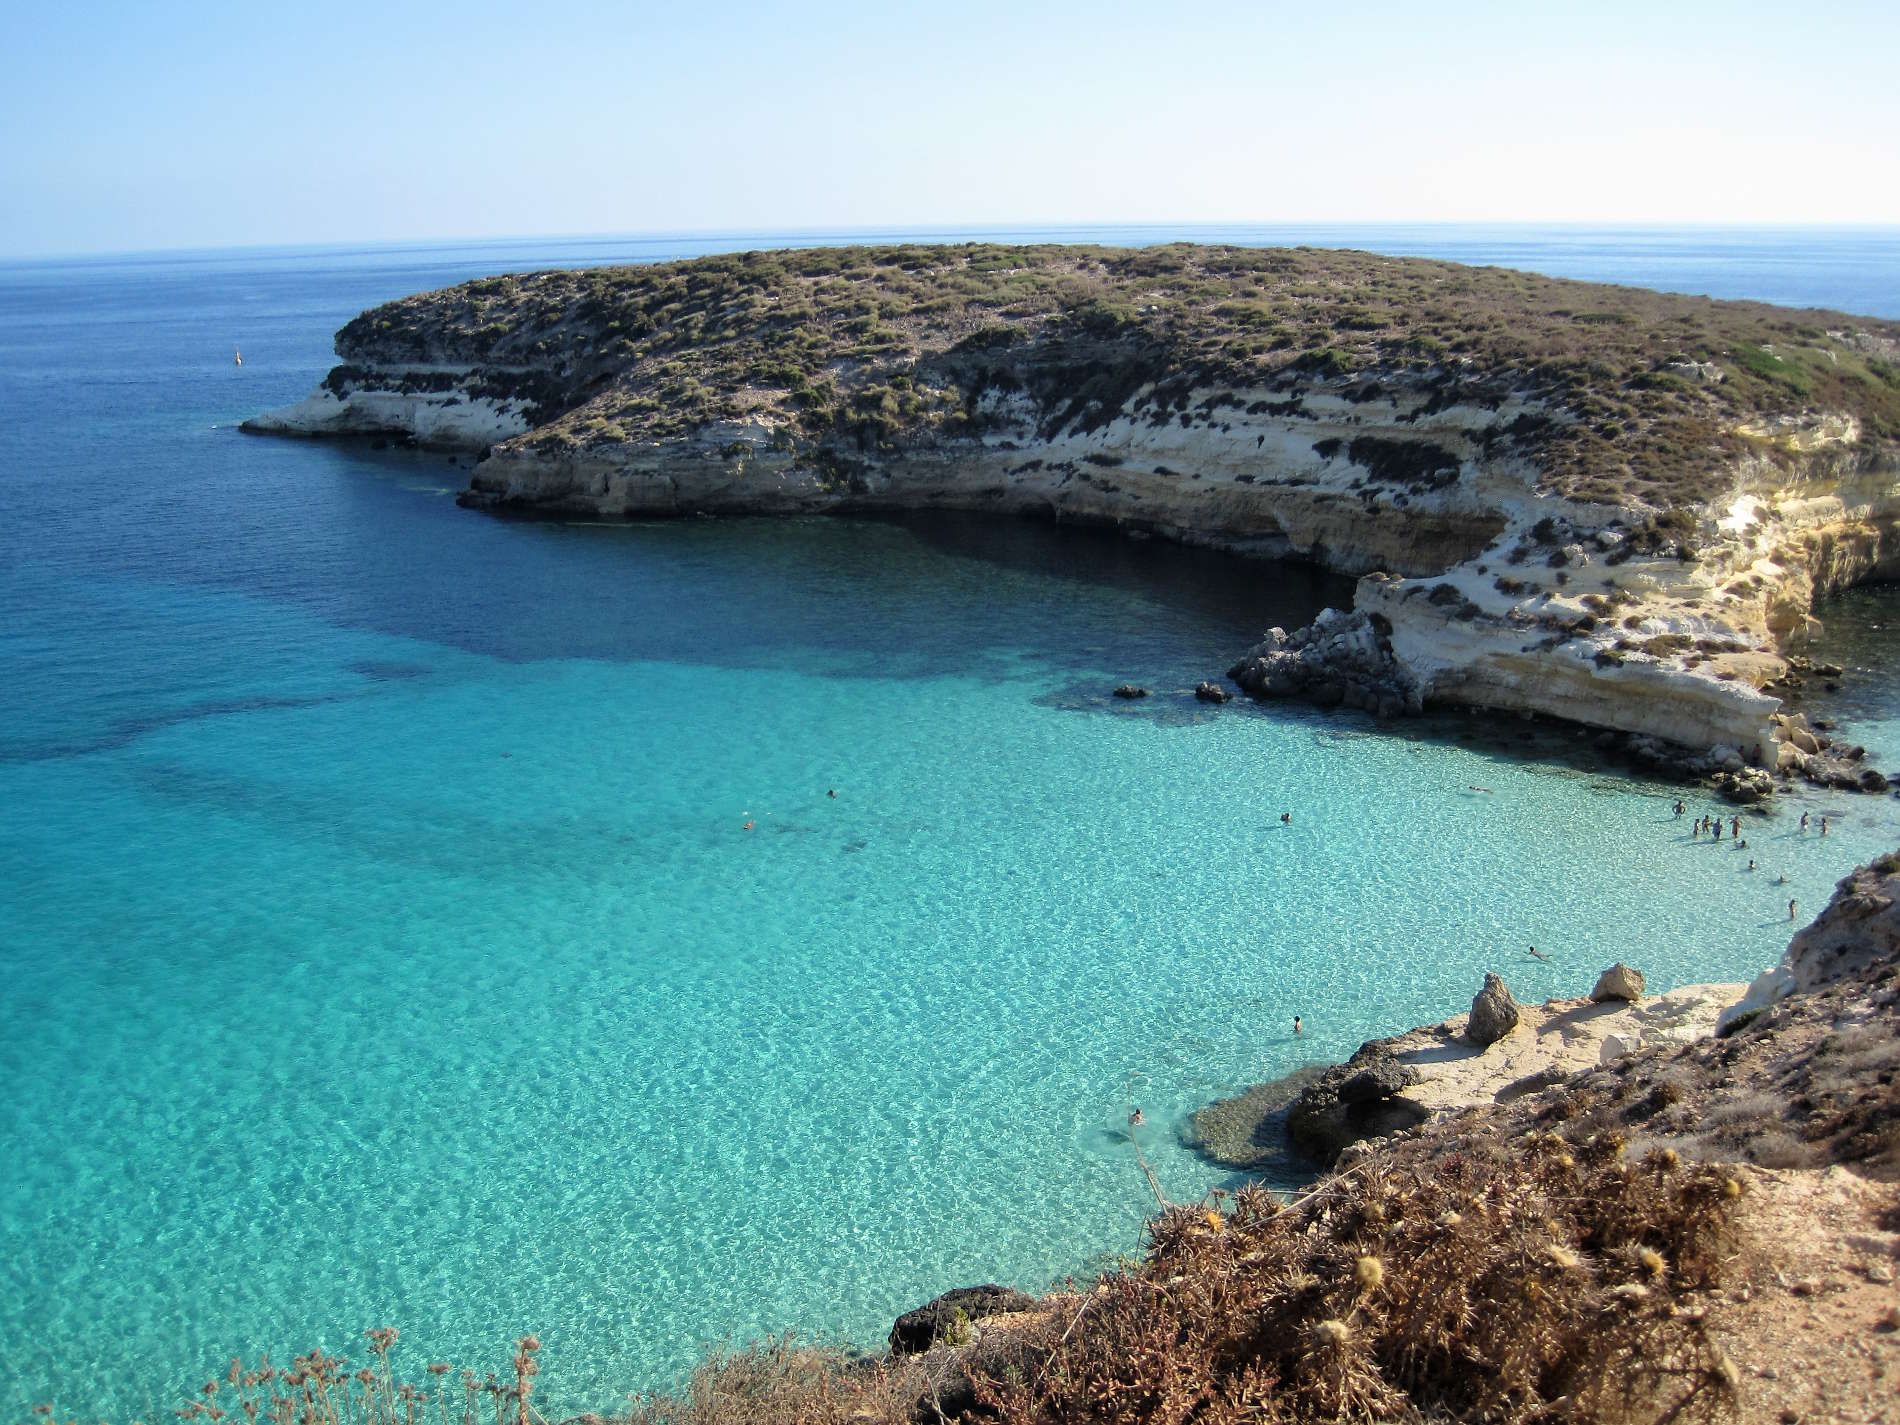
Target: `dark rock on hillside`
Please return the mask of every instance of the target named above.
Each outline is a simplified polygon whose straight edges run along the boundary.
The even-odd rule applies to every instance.
[[[888,1344],[893,1355],[919,1354],[930,1349],[955,1322],[959,1312],[969,1323],[991,1315],[1036,1309],[1035,1299],[1020,1291],[994,1284],[985,1284],[952,1290],[898,1317],[889,1335]]]
[[[1517,1026],[1519,1016],[1518,1007],[1503,979],[1494,973],[1487,972],[1482,990],[1473,998],[1472,1008],[1465,1032],[1466,1039],[1474,1045],[1485,1047],[1502,1038]]]
[[[1417,1072],[1374,1043],[1362,1047],[1347,1063],[1325,1071],[1299,1094],[1287,1112],[1286,1132],[1298,1152],[1322,1166],[1330,1167],[1345,1148],[1365,1138],[1380,1136],[1413,1127],[1430,1115],[1424,1107],[1398,1097],[1399,1090],[1417,1082]]]

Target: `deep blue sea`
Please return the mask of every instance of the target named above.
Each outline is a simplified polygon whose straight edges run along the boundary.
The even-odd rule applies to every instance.
[[[784,238],[734,236],[184,254],[0,266],[0,1333],[0,1420],[52,1399],[64,1415],[154,1418],[235,1354],[361,1351],[363,1328],[398,1325],[409,1357],[491,1367],[530,1328],[546,1343],[539,1401],[552,1417],[667,1382],[709,1342],[791,1329],[875,1346],[896,1313],[952,1286],[991,1279],[1036,1288],[1135,1245],[1153,1200],[1122,1125],[1139,1103],[1143,1149],[1170,1196],[1191,1199],[1224,1179],[1177,1141],[1190,1112],[1212,1097],[1463,1007],[1489,967],[1525,998],[1580,993],[1612,958],[1638,963],[1656,986],[1750,976],[1781,952],[1790,894],[1812,911],[1852,864],[1900,842],[1900,802],[1802,796],[1749,832],[1749,853],[1689,841],[1668,813],[1673,791],[1591,763],[1573,738],[1514,723],[1471,729],[1191,700],[1270,624],[1296,625],[1346,589],[1323,575],[1026,523],[742,521],[615,526],[510,522],[457,509],[465,461],[239,435],[241,417],[303,396],[328,368],[333,330],[367,304],[489,272],[768,246]],[[1116,242],[1180,237],[1349,244],[1682,290],[1900,316],[1900,232],[1332,228],[953,233]],[[1862,589],[1836,605],[1856,626],[1828,645],[1852,666],[1832,709],[1892,768],[1900,757],[1900,596]],[[1836,818],[1827,841],[1793,828],[1800,807]],[[1124,678],[1158,690],[1136,706],[1106,696]]]

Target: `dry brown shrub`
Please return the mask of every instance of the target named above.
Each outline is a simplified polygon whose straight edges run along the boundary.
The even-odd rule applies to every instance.
[[[1726,1172],[1683,1166],[1667,1153],[1630,1165],[1611,1134],[1575,1142],[1545,1134],[1508,1146],[1482,1133],[1431,1164],[1389,1160],[1336,1178],[1284,1211],[1260,1188],[1242,1189],[1216,1228],[1205,1207],[1173,1209],[1153,1221],[1148,1258],[1136,1269],[1104,1279],[1061,1333],[1032,1344],[1015,1372],[976,1381],[982,1411],[1010,1425],[1080,1422],[1466,1418],[1504,1421],[1719,1418],[1733,1411],[1729,1369],[1707,1336],[1698,1294],[1717,1280],[1731,1225]]]
[[[741,1349],[712,1351],[678,1391],[635,1398],[626,1425],[848,1425],[907,1425],[920,1405],[934,1394],[929,1370],[920,1362],[851,1358],[835,1348],[815,1347],[785,1337]]]

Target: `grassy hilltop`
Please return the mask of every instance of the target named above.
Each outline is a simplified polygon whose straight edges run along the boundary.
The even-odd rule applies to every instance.
[[[719,421],[770,425],[782,449],[850,455],[981,435],[985,393],[1020,390],[1035,398],[1045,434],[1107,423],[1130,401],[1138,419],[1214,423],[1233,389],[1256,391],[1265,407],[1295,414],[1305,392],[1373,394],[1399,383],[1429,392],[1422,415],[1458,405],[1494,409],[1508,396],[1542,403],[1549,414],[1496,422],[1480,433],[1486,450],[1530,459],[1546,493],[1662,509],[1703,502],[1726,488],[1737,456],[1785,452],[1773,418],[1822,411],[1857,419],[1863,439],[1900,439],[1900,324],[1825,312],[1712,300],[1351,251],[1170,245],[1143,249],[975,244],[755,252],[644,266],[501,276],[400,300],[364,313],[338,333],[339,366],[325,383],[337,396],[371,380],[371,363],[480,367],[489,393],[529,400],[536,428],[521,440],[544,454],[681,438]],[[407,374],[408,389],[454,384],[446,372]]]

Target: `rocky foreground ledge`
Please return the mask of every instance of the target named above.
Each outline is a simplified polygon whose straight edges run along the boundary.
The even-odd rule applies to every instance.
[[[1362,1144],[1460,1110],[1505,1104],[1642,1049],[1685,1044],[1712,1036],[1723,1012],[1743,999],[1748,987],[1740,984],[1696,984],[1646,998],[1642,973],[1619,964],[1604,972],[1590,996],[1520,1006],[1500,977],[1490,974],[1470,1013],[1366,1043],[1346,1063],[1329,1069],[1308,1069],[1200,1110],[1193,1121],[1202,1152],[1231,1167],[1299,1172],[1357,1159]]]
[[[1585,998],[1528,1009],[1490,976],[1467,1015],[1378,1044],[1328,1076],[1336,1103],[1410,1097],[1409,1125],[1359,1147],[1290,1202],[1251,1186],[1165,1211],[1151,1222],[1143,1258],[1097,1280],[1036,1299],[995,1285],[952,1292],[898,1320],[886,1358],[840,1365],[816,1353],[739,1357],[710,1364],[676,1406],[751,1387],[761,1421],[1128,1420],[1893,1421],[1900,1357],[1900,852],[1855,872],[1737,1011],[1717,1017],[1743,986],[1696,987],[1650,998],[1638,971],[1612,965]]]
[[[1835,313],[1729,303],[1351,252],[1170,246],[1137,250],[971,245],[752,253],[651,266],[490,278],[369,310],[338,333],[339,364],[306,402],[247,422],[248,430],[315,435],[382,434],[481,454],[463,502],[481,508],[597,517],[937,508],[1030,512],[1255,553],[1307,559],[1361,577],[1352,610],[1377,632],[1377,676],[1317,683],[1395,712],[1436,702],[1549,714],[1774,771],[1789,740],[1770,720],[1800,678],[1816,594],[1900,572],[1900,325]]]

